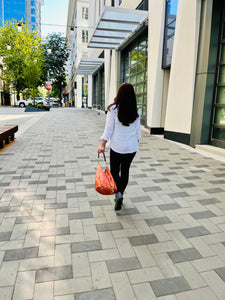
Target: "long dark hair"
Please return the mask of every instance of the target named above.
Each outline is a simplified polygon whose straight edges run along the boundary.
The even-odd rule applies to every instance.
[[[121,123],[125,126],[129,126],[129,124],[133,123],[138,117],[138,111],[137,106],[136,97],[133,86],[129,83],[123,83],[119,88],[116,96],[114,99],[114,103],[110,104],[107,109],[109,110],[112,105],[116,105],[114,109],[118,108],[118,118]]]

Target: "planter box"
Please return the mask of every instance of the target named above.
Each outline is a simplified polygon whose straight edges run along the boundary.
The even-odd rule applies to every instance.
[[[46,109],[41,109],[34,107],[30,106],[26,106],[25,111],[26,112],[42,112],[49,111],[50,110],[50,106],[47,106]]]

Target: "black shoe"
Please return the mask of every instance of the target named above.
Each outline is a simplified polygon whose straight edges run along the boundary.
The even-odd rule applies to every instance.
[[[123,198],[119,198],[118,200],[117,198],[115,205],[115,209],[116,211],[121,210],[121,208],[123,204]]]

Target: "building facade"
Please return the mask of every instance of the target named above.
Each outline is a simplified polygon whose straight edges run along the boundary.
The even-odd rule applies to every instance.
[[[112,103],[120,84],[125,81],[133,84],[136,90],[138,106],[141,113],[141,121],[151,134],[163,134],[165,138],[195,147],[202,144],[225,148],[225,8],[224,1],[214,0],[198,0],[194,1],[186,0],[89,0],[89,30],[88,55],[89,61],[75,69],[78,74],[84,72],[88,77],[88,108],[97,107],[106,111],[108,104]],[[97,67],[93,68],[94,62]]]
[[[88,48],[87,50],[89,22],[88,20],[89,14],[89,5],[88,0],[70,0],[69,3],[68,13],[67,28],[67,44],[69,55],[67,66],[67,87],[66,89],[69,95],[69,98],[71,101],[72,106],[79,107],[84,107],[87,105],[88,91],[88,80],[87,76],[82,74],[78,74],[76,71],[81,60],[88,57]]]
[[[22,20],[27,23],[29,29],[37,29],[40,34],[41,30],[41,4],[44,3],[44,0],[2,0],[0,3],[0,10],[1,26],[3,25],[5,21],[8,21],[13,20],[18,21],[18,22]]]

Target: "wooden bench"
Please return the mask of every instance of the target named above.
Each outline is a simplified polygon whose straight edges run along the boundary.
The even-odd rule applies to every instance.
[[[0,148],[3,148],[4,146],[4,141],[5,143],[5,144],[9,144],[10,139],[12,142],[14,139],[14,135],[16,131],[17,133],[18,129],[18,125],[3,125],[5,126],[0,126]]]

